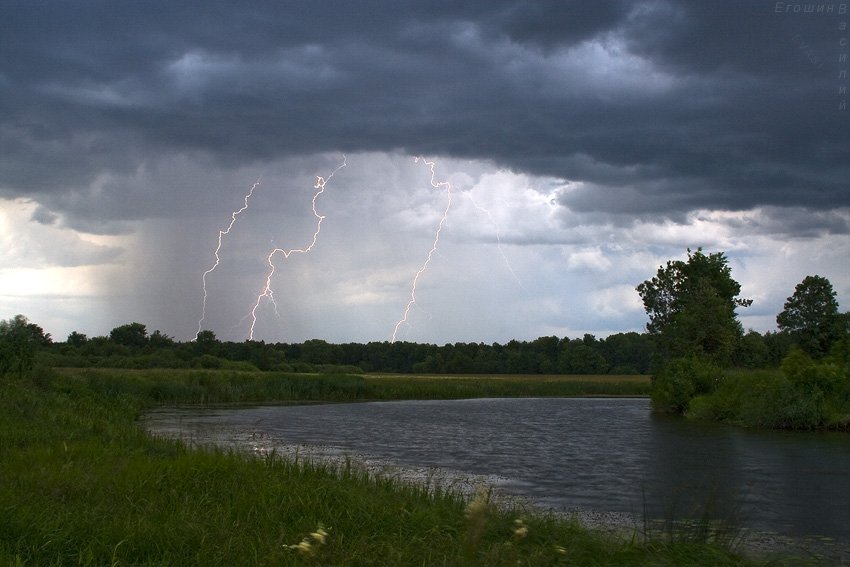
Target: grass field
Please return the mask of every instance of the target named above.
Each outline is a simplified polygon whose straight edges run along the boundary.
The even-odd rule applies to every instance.
[[[258,458],[221,450],[191,450],[179,443],[150,437],[135,424],[139,413],[157,404],[191,400],[207,403],[256,401],[357,399],[361,396],[399,396],[409,392],[392,384],[398,377],[302,376],[200,371],[149,371],[69,370],[58,372],[41,369],[22,380],[0,376],[0,565],[607,565],[734,565],[748,562],[720,547],[692,541],[647,541],[637,532],[632,539],[614,539],[584,530],[574,523],[521,510],[496,510],[483,493],[469,502],[452,493],[430,494],[424,489],[347,470],[338,471],[302,463],[295,464],[273,456]],[[429,381],[464,385],[469,377]],[[491,396],[494,387],[488,381],[481,390]],[[522,377],[513,379],[527,385],[536,382]],[[569,384],[568,379],[540,383]]]
[[[66,368],[56,371],[65,378],[83,381],[96,390],[107,392],[114,390],[128,391],[161,403],[251,403],[263,401],[347,401],[425,399],[450,399],[494,397],[640,396],[648,395],[650,384],[647,376],[615,376],[455,375],[402,375],[298,374],[275,372],[185,369],[143,369]]]
[[[370,380],[379,380],[384,379],[395,380],[421,381],[470,379],[477,380],[494,380],[524,382],[560,382],[583,383],[629,383],[650,385],[650,375],[610,375],[606,374],[592,375],[557,375],[535,374],[390,374],[376,373],[363,375]]]
[[[431,375],[397,375],[371,374],[365,376],[366,381],[379,387],[376,391],[401,398],[426,399],[447,399],[493,397],[562,397],[585,396],[648,396],[650,391],[650,380],[648,376],[614,375]]]

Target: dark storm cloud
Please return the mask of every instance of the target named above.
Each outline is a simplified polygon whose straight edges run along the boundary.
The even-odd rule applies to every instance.
[[[44,225],[52,225],[56,224],[59,219],[58,215],[48,210],[41,206],[40,206],[31,214],[31,220]]]
[[[698,208],[745,209],[763,205],[821,210],[850,205],[850,151],[847,112],[839,112],[840,3],[828,13],[778,12],[776,1],[506,2],[275,2],[240,6],[230,2],[6,2],[0,32],[0,192],[33,197],[51,208],[123,219],[154,213],[158,200],[145,197],[148,209],[132,211],[120,197],[90,205],[89,185],[101,174],[130,175],[142,165],[172,155],[195,155],[226,168],[290,155],[330,151],[399,151],[490,159],[510,168],[584,183],[582,189],[563,193],[560,202],[577,213],[675,215]],[[113,183],[104,187],[119,196],[123,188]]]

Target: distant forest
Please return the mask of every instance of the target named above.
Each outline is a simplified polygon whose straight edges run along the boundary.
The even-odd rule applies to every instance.
[[[580,338],[541,337],[532,341],[511,341],[505,344],[461,343],[440,345],[405,342],[379,342],[334,344],[321,340],[309,340],[302,343],[266,343],[262,341],[229,342],[218,340],[212,331],[202,331],[194,342],[178,342],[158,331],[149,335],[144,324],[132,323],[114,328],[109,336],[89,338],[75,331],[62,343],[51,341],[49,335],[42,340],[38,355],[39,362],[49,366],[135,368],[218,368],[222,369],[303,372],[471,373],[490,374],[649,374],[658,356],[655,337],[647,333],[617,333],[600,340],[589,333]],[[740,367],[761,368],[779,365],[791,346],[791,339],[784,333],[759,333],[752,331],[741,337],[733,357],[733,364]]]
[[[580,338],[549,336],[530,341],[512,340],[505,344],[461,343],[438,345],[406,342],[332,343],[316,339],[294,344],[257,341],[227,342],[219,340],[212,330],[202,330],[193,341],[179,342],[159,331],[148,334],[145,324],[134,322],[116,327],[106,336],[91,338],[73,331],[64,342],[57,342],[23,315],[0,321],[0,377],[13,372],[20,378],[37,367],[182,368],[333,374],[344,380],[343,374],[374,373],[423,374],[604,375],[651,374],[651,396],[653,411],[761,428],[802,429],[833,429],[850,431],[850,312],[841,312],[831,281],[819,275],[807,275],[795,288],[776,317],[778,332],[744,332],[735,310],[751,306],[751,299],[739,297],[741,286],[732,276],[725,253],[688,250],[687,260],[672,260],[658,268],[656,275],[636,286],[649,318],[646,333],[616,333],[600,340],[589,333]]]
[[[850,369],[850,312],[841,312],[830,280],[818,275],[807,276],[797,285],[776,319],[779,331],[762,334],[751,330],[744,333],[735,309],[751,306],[752,300],[739,297],[741,285],[732,278],[727,257],[721,252],[705,254],[701,248],[687,251],[687,260],[671,260],[659,268],[655,276],[636,286],[650,320],[645,333],[616,333],[600,340],[589,333],[580,338],[549,336],[529,341],[512,340],[505,344],[461,343],[438,345],[407,342],[380,342],[335,344],[316,339],[301,343],[229,342],[219,340],[212,330],[201,330],[193,341],[179,342],[158,330],[149,335],[145,324],[135,322],[117,326],[106,336],[91,338],[73,331],[63,343],[55,342],[37,325],[22,315],[0,322],[0,374],[16,369],[19,374],[36,364],[53,367],[186,368],[304,372],[455,374],[659,374],[664,384],[664,369],[689,367],[678,374],[695,376],[701,367],[765,369],[779,367],[789,355],[803,354],[811,359]],[[692,378],[675,380],[682,399],[673,405],[682,412],[693,396],[708,393],[719,384],[718,379],[695,385]]]

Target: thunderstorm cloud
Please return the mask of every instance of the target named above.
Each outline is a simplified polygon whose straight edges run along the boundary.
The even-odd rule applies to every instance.
[[[324,196],[327,236],[313,264],[300,257],[283,275],[294,297],[280,292],[279,314],[265,323],[269,339],[371,340],[387,338],[445,204],[411,156],[435,157],[439,177],[450,178],[457,190],[442,249],[422,292],[428,306],[407,333],[410,340],[501,340],[551,334],[641,330],[640,302],[627,291],[651,275],[660,263],[691,245],[728,251],[736,274],[757,301],[746,324],[765,331],[796,283],[811,271],[825,272],[846,302],[850,295],[847,255],[850,229],[850,114],[846,107],[847,4],[733,0],[398,2],[39,2],[11,0],[0,9],[0,194],[9,220],[2,227],[9,246],[0,283],[22,281],[9,270],[57,266],[105,270],[78,296],[109,298],[97,317],[85,322],[83,306],[54,321],[58,333],[80,327],[96,334],[134,318],[186,339],[197,321],[199,275],[209,267],[215,236],[255,179],[263,177],[251,212],[222,251],[231,254],[211,288],[224,306],[210,321],[225,338],[241,338],[240,321],[262,283],[268,248],[312,234],[308,189],[347,155],[349,163]],[[38,321],[38,304],[3,300],[4,318],[19,305]],[[27,288],[18,282],[1,296],[18,298]],[[37,293],[39,297],[75,295],[74,288]]]

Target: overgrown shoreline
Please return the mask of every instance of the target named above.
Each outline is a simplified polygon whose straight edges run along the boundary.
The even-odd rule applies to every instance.
[[[520,510],[500,511],[480,500],[467,501],[453,492],[436,492],[352,471],[333,471],[319,465],[294,464],[278,457],[252,458],[232,451],[189,448],[183,443],[151,437],[134,422],[141,411],[162,402],[149,394],[181,391],[179,380],[163,381],[158,389],[141,377],[84,375],[40,369],[22,379],[3,377],[0,415],[0,564],[146,565],[290,565],[311,564],[334,565],[450,565],[665,564],[722,565],[745,564],[749,561],[719,546],[692,541],[622,541],[592,532],[573,522]],[[355,383],[342,377],[313,377],[326,399],[338,400],[352,393]],[[222,379],[220,393],[233,396]],[[310,392],[310,382],[298,382]],[[207,392],[206,402],[218,401]]]
[[[501,487],[505,478],[494,475],[480,475],[435,467],[417,467],[370,455],[329,450],[327,446],[296,443],[280,444],[253,430],[203,431],[194,431],[187,436],[184,430],[164,429],[154,423],[143,421],[140,425],[154,435],[183,441],[193,447],[214,446],[233,449],[251,455],[274,455],[290,461],[317,464],[338,471],[354,470],[373,478],[388,478],[395,482],[425,488],[430,493],[450,491],[466,499],[474,498],[477,491],[486,490],[494,507],[510,515],[521,509],[525,515],[548,515],[566,522],[573,522],[586,529],[610,538],[628,541],[636,537],[646,540],[663,540],[667,538],[711,539],[748,557],[757,558],[806,555],[823,557],[826,564],[832,559],[850,556],[850,542],[845,543],[815,536],[797,537],[739,527],[732,522],[720,520],[669,519],[644,517],[631,513],[572,508],[557,510],[542,507],[533,497],[517,495]],[[164,411],[175,406],[165,406]],[[180,408],[192,407],[183,404]]]

